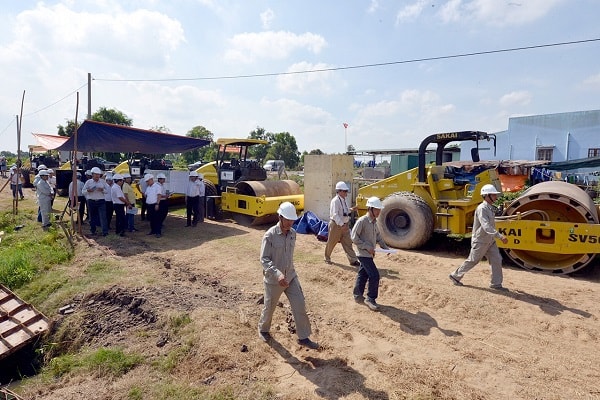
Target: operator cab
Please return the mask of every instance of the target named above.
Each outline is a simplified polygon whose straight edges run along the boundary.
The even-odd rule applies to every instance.
[[[248,159],[248,148],[253,145],[262,144],[268,144],[266,140],[252,139],[218,139],[217,143],[219,146],[216,163],[219,174],[218,178],[219,182],[219,192],[225,192],[227,187],[233,187],[237,183],[241,181],[263,181],[267,179],[267,175],[266,171],[256,160]]]

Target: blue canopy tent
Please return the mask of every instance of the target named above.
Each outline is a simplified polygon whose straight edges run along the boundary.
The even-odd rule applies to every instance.
[[[209,140],[188,137],[147,130],[89,120],[85,120],[79,127],[77,134],[77,150],[81,152],[116,152],[150,154],[181,153],[211,144]],[[73,136],[55,149],[65,151],[73,151],[75,137]]]

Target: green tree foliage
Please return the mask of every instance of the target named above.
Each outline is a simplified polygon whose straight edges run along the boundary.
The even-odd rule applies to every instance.
[[[279,133],[273,134],[273,142],[267,153],[266,160],[271,159],[277,159],[284,160],[287,168],[292,169],[296,168],[298,166],[300,159],[300,154],[298,150],[297,144],[294,136],[287,132],[283,132]]]
[[[186,135],[188,137],[203,139],[208,140],[212,143],[210,145],[187,152],[183,154],[185,161],[189,164],[193,163],[197,161],[202,160],[206,162],[214,161],[216,157],[216,153],[218,149],[214,141],[214,137],[213,133],[209,130],[202,126],[198,125],[189,130]]]
[[[273,136],[271,133],[267,133],[264,128],[256,126],[258,127],[249,133],[249,137],[247,138],[254,139],[266,140],[270,143],[262,145],[254,145],[249,148],[250,157],[256,160],[260,163],[262,163],[266,156],[273,140]]]
[[[59,125],[57,127],[59,137],[60,136],[65,136],[70,137],[74,134],[75,130],[75,121],[73,120],[67,120],[67,122],[65,126]]]
[[[327,154],[325,153],[319,149],[314,149],[309,152],[305,151],[304,151],[301,156],[301,163],[304,164],[304,159],[305,155],[320,155]]]

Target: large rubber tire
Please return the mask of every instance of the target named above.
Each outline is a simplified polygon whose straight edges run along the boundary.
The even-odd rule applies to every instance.
[[[203,182],[205,185],[205,195],[206,197],[211,196],[216,196],[218,195],[217,190],[215,186],[211,181],[204,179]]]
[[[380,233],[388,246],[401,249],[412,249],[420,247],[426,243],[432,235],[434,223],[432,211],[425,201],[420,197],[412,193],[406,192],[399,192],[391,195],[384,199],[383,204],[383,208],[377,220]]]

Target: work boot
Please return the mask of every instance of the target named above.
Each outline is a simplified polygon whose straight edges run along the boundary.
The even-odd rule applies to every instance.
[[[499,291],[508,292],[509,290],[509,289],[504,287],[500,284],[495,285],[493,284],[489,286],[491,287],[489,288]]]
[[[298,340],[298,343],[303,346],[312,349],[317,349],[320,347],[318,343],[311,341],[310,338],[304,338],[306,339],[302,339]]]
[[[259,331],[259,339],[266,343],[270,341],[272,338],[272,337],[269,332],[263,332]]]
[[[370,310],[375,311],[379,311],[380,307],[379,306],[374,299],[371,299],[367,297],[364,301],[364,303]]]
[[[462,284],[459,279],[455,277],[451,274],[450,273],[449,278],[455,286],[463,286],[463,282]]]

